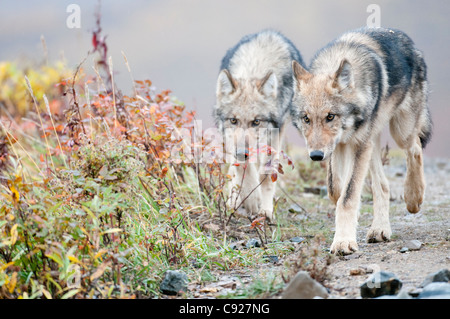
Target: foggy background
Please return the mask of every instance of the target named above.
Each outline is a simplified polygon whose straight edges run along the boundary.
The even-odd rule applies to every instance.
[[[150,79],[158,91],[170,89],[177,98],[185,103],[188,110],[197,110],[197,119],[202,120],[204,129],[213,125],[211,110],[215,100],[215,86],[221,60],[227,49],[236,44],[242,36],[271,27],[281,32],[295,44],[308,64],[316,51],[345,31],[365,26],[368,17],[367,6],[372,3],[379,5],[381,10],[381,26],[401,29],[409,35],[424,53],[427,64],[431,92],[429,102],[434,124],[434,137],[424,153],[428,156],[439,157],[450,157],[450,110],[448,106],[450,95],[450,1],[443,0],[423,1],[413,0],[371,1],[351,0],[344,1],[328,0],[305,1],[283,0],[169,0],[134,1],[104,0],[101,4],[103,34],[107,34],[108,55],[112,56],[115,72],[115,81],[124,94],[132,94],[132,82],[121,52],[127,57],[134,79],[139,80]],[[91,48],[91,33],[95,28],[94,14],[99,2],[91,0],[78,1],[74,0],[14,1],[0,0],[0,60],[25,61],[31,59],[37,62],[44,60],[44,52],[40,38],[45,37],[50,63],[64,56],[68,67],[73,68],[84,59]],[[81,7],[81,27],[73,29],[67,28],[66,21],[70,14],[66,12],[67,6],[73,3]],[[303,140],[291,125],[288,131],[288,140],[297,145],[304,145]],[[94,56],[90,56],[84,65],[86,72],[92,70]],[[390,148],[397,148],[393,142],[389,142]]]

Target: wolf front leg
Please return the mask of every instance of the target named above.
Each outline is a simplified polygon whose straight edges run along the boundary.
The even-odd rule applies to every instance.
[[[255,215],[259,213],[261,202],[261,191],[259,185],[259,176],[256,164],[252,163],[242,164],[238,167],[234,166],[230,167],[229,173],[232,177],[231,186],[229,194],[229,207],[236,210],[241,207],[244,207],[248,215]]]
[[[341,194],[341,189],[340,172],[342,169],[339,164],[341,161],[345,161],[345,158],[341,159],[335,154],[340,152],[338,151],[339,147],[337,147],[335,152],[333,153],[328,162],[327,171],[327,181],[328,195],[330,199],[336,205],[338,201]]]
[[[375,138],[375,142],[370,164],[370,172],[372,183],[373,204],[374,218],[371,226],[367,234],[366,239],[367,242],[372,243],[385,241],[389,241],[392,233],[389,218],[389,197],[390,195],[389,184],[384,172],[381,155],[380,140],[380,134]]]
[[[260,214],[267,217],[269,220],[273,221],[273,200],[275,195],[276,185],[276,181],[272,183],[271,175],[265,174],[260,176],[261,180],[261,209]]]
[[[330,250],[332,253],[345,255],[350,254],[358,249],[356,238],[356,233],[358,214],[364,180],[368,171],[373,148],[373,143],[368,143],[364,145],[359,145],[355,147],[350,145],[343,145],[345,146],[334,151],[344,152],[336,157],[341,160],[345,160],[345,169],[339,173],[345,175],[340,179],[347,182],[343,186],[339,199],[337,202],[335,222],[336,228],[334,238]]]

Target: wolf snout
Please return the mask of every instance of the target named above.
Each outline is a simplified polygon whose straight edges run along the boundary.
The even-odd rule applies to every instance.
[[[240,148],[236,150],[236,156],[237,160],[242,161],[246,161],[248,159],[249,155],[249,150],[246,148]]]
[[[315,150],[310,152],[310,158],[314,161],[322,161],[324,158],[324,152],[317,150]]]

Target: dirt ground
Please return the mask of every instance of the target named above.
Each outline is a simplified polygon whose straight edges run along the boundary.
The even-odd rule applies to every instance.
[[[403,283],[403,287],[408,293],[416,290],[428,274],[444,268],[450,268],[450,159],[433,159],[425,158],[425,173],[427,184],[426,195],[421,211],[417,214],[410,214],[407,210],[402,198],[405,169],[404,161],[399,161],[386,167],[386,173],[390,182],[391,194],[391,204],[390,215],[393,235],[390,242],[384,243],[365,243],[364,239],[372,219],[371,213],[362,213],[359,218],[358,239],[359,250],[354,254],[339,258],[329,266],[331,277],[326,283],[330,287],[331,297],[340,298],[358,298],[360,294],[360,285],[370,276],[364,270],[371,269],[375,271],[383,270],[394,273]],[[418,240],[422,243],[422,247],[415,251],[399,252],[407,240]],[[362,269],[361,275],[350,275],[351,272],[358,273],[358,269]]]
[[[425,158],[425,173],[427,186],[425,199],[420,213],[414,214],[409,213],[403,200],[403,186],[406,170],[405,158],[400,157],[391,158],[389,165],[385,166],[385,171],[390,183],[391,196],[390,217],[392,232],[391,241],[383,243],[365,243],[365,237],[373,218],[371,197],[363,197],[357,231],[359,250],[351,255],[334,257],[328,268],[328,279],[323,282],[329,291],[329,298],[360,298],[360,285],[374,272],[383,270],[394,273],[403,283],[403,288],[408,292],[416,292],[427,275],[444,268],[450,268],[450,159],[437,159]],[[214,271],[215,280],[209,283],[199,282],[191,282],[189,289],[193,298],[216,298],[227,294],[231,298],[235,298],[239,290],[252,285],[257,278],[265,278],[266,282],[261,289],[267,289],[267,275],[284,273],[288,270],[287,265],[298,257],[298,251],[302,247],[312,250],[312,238],[319,233],[325,237],[320,250],[327,251],[332,241],[334,232],[334,207],[326,197],[303,192],[297,193],[299,178],[292,175],[290,181],[280,183],[280,188],[284,188],[284,194],[279,192],[281,198],[284,198],[284,203],[277,213],[278,225],[282,232],[281,241],[285,243],[295,236],[305,237],[305,241],[301,243],[290,243],[293,247],[292,251],[279,254],[278,262],[256,262],[254,268],[246,267],[229,271]],[[239,218],[233,228],[247,229],[236,236],[236,242],[244,243],[251,237],[256,237],[249,230],[247,218]],[[301,213],[289,213],[287,208],[293,200],[301,204],[309,203],[308,213],[306,217]],[[403,252],[399,252],[408,240],[418,240],[423,244],[419,250]],[[282,287],[272,289],[279,292],[256,295],[261,298],[280,298]],[[320,187],[324,182],[323,177],[316,184]]]

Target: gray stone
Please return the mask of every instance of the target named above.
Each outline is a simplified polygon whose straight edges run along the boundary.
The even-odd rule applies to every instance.
[[[417,250],[419,250],[421,248],[422,244],[419,240],[409,240],[405,242],[405,247],[412,251]]]
[[[294,203],[295,204],[290,205],[289,209],[288,210],[290,213],[299,214],[303,212],[303,210],[299,205]]]
[[[424,287],[424,288],[417,298],[421,299],[450,299],[450,285],[449,283],[441,282],[433,282]]]
[[[176,295],[187,291],[188,283],[188,279],[187,275],[183,272],[175,270],[169,270],[165,272],[163,281],[160,285],[160,289],[163,294],[170,295]]]
[[[422,281],[421,287],[424,287],[433,282],[447,282],[447,284],[450,280],[450,270],[448,269],[442,269],[434,273],[428,275],[423,282]]]
[[[400,250],[400,253],[404,253],[409,251],[410,250],[406,247],[402,247]]]
[[[383,271],[381,271],[371,275],[360,287],[361,297],[364,298],[372,298],[379,297],[385,295],[396,295],[400,290],[402,286],[402,282],[392,273]]]
[[[323,198],[327,196],[328,195],[327,188],[326,186],[322,186],[321,188],[320,186],[320,197]]]
[[[282,294],[282,299],[312,299],[318,296],[319,297],[326,298],[328,297],[328,293],[325,287],[320,284],[309,276],[308,272],[304,271],[299,271],[295,276],[289,283],[285,289]]]
[[[385,295],[375,298],[376,299],[412,299],[412,297],[410,295],[406,290],[402,289],[397,295]]]
[[[261,247],[261,244],[259,240],[260,239],[252,238],[248,240],[245,246],[248,248]]]
[[[240,240],[229,244],[229,248],[233,250],[238,250],[245,247],[245,242],[244,240]]]
[[[293,237],[289,240],[292,242],[296,243],[300,243],[304,241],[305,239],[306,238],[295,236],[297,237]]]
[[[279,260],[278,256],[274,255],[264,255],[263,258],[265,261],[274,263],[274,264],[279,262]]]

